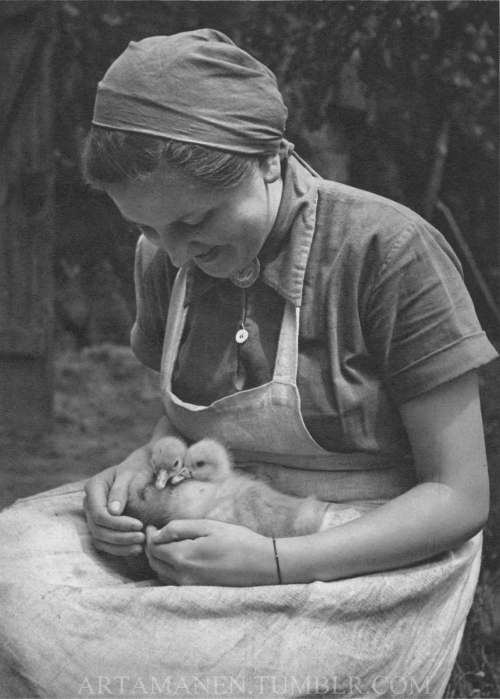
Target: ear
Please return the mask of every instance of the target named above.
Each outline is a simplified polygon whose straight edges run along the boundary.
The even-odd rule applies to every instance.
[[[280,155],[281,154],[277,153],[272,155],[266,156],[266,158],[261,161],[260,165],[260,169],[262,173],[264,180],[268,185],[280,179],[281,177],[281,160]]]

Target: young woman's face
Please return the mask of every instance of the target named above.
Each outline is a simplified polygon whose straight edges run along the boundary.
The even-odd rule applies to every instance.
[[[106,186],[106,191],[113,200],[125,219],[135,224],[154,245],[164,248],[175,266],[181,267],[191,260],[208,275],[223,278],[231,276],[248,265],[256,257],[273,226],[279,206],[282,190],[279,156],[271,156],[256,172],[236,187],[228,190],[210,189],[180,175],[177,170],[166,166],[146,180],[126,184]]]

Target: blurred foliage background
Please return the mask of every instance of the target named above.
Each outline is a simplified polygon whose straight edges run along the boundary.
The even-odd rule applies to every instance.
[[[274,70],[289,109],[287,135],[297,149],[323,176],[379,193],[419,211],[444,233],[463,262],[468,285],[485,328],[491,335],[498,334],[498,316],[493,308],[500,284],[498,200],[498,92],[499,6],[497,0],[417,2],[392,1],[350,2],[112,2],[85,1],[49,3],[54,14],[57,36],[55,59],[56,121],[54,136],[54,156],[56,164],[56,248],[57,314],[59,324],[82,346],[105,340],[125,342],[134,309],[132,271],[135,240],[105,196],[91,192],[80,181],[78,160],[79,140],[89,128],[97,82],[129,41],[207,26],[220,30]],[[461,232],[478,270],[474,273],[463,246],[457,242],[456,227]]]

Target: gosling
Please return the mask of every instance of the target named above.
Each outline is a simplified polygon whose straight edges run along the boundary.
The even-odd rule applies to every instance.
[[[305,535],[319,531],[328,505],[313,497],[301,498],[281,493],[252,476],[235,471],[230,455],[223,445],[213,439],[204,439],[190,446],[184,454],[182,467],[177,463],[162,466],[166,472],[161,478],[154,472],[148,481],[147,474],[138,474],[130,489],[126,513],[139,519],[145,524],[161,528],[173,519],[210,519],[243,526],[267,537],[285,537]],[[164,487],[158,487],[158,480],[165,483]]]
[[[151,465],[156,476],[155,483],[155,487],[159,489],[165,488],[167,482],[170,478],[173,485],[184,478],[180,475],[183,465],[183,461],[187,450],[187,446],[185,442],[179,438],[172,436],[168,436],[159,439],[153,446],[151,456]]]

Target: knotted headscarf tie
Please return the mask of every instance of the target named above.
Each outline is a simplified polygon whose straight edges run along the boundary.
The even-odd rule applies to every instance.
[[[126,50],[111,66],[98,86],[93,124],[107,128],[147,134],[217,148],[229,152],[251,155],[277,152],[282,148],[287,112],[274,75],[267,67],[238,47],[222,33],[211,29],[202,29],[168,36],[150,37],[138,42],[131,42]]]

